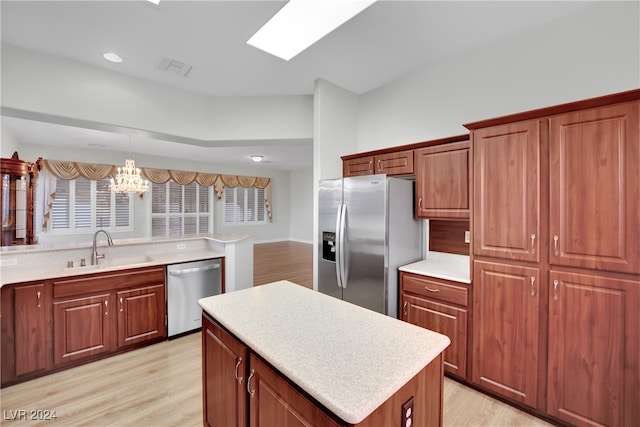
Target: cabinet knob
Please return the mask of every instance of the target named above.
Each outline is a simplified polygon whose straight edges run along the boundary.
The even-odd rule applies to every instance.
[[[403,314],[405,317],[405,319],[408,314],[408,310],[407,309],[408,305],[408,301],[404,301],[403,306]]]
[[[251,381],[255,373],[255,372],[252,368],[251,370],[249,378],[248,376],[247,385],[247,390],[250,395],[251,398],[253,398],[255,394],[255,390],[251,390],[251,385],[250,387]]]
[[[553,283],[554,289],[553,294],[553,298],[554,300],[558,300],[558,296],[557,291],[559,283],[558,280],[554,280]]]
[[[558,243],[559,237],[556,235],[555,234],[553,238],[554,242],[554,256],[559,256],[558,247]]]
[[[441,292],[440,289],[434,288],[436,289],[430,288],[425,286],[424,289],[428,291],[433,293],[437,293]]]
[[[379,158],[377,161],[377,166],[378,172],[381,172],[383,170],[382,166],[381,161]]]
[[[123,312],[123,297],[120,297],[119,301],[120,303],[120,312]]]
[[[105,313],[103,314],[108,315],[108,300],[105,300],[104,303],[105,309]]]
[[[41,291],[37,291],[37,307],[40,308],[41,306]]]

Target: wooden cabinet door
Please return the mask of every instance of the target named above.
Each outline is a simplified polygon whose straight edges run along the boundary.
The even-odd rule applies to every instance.
[[[444,352],[444,371],[466,379],[467,371],[467,310],[449,305],[439,303],[403,292],[401,299],[402,303],[402,320],[450,337],[451,343]]]
[[[159,284],[117,292],[116,296],[117,302],[118,346],[121,347],[164,337],[166,336],[165,307],[165,284]]]
[[[343,161],[343,177],[357,176],[374,174],[374,161],[373,156],[364,156],[366,157],[357,158]]]
[[[51,357],[50,338],[49,302],[45,290],[45,284],[38,284],[14,287],[14,316],[15,370],[15,375],[19,376],[48,368]]]
[[[474,218],[474,228],[473,251],[475,255],[534,262],[539,262],[541,225],[540,221],[541,181],[541,151],[546,141],[540,138],[547,131],[541,132],[542,123],[536,120],[532,120],[480,129],[473,132],[474,192],[473,200]]]
[[[639,347],[640,321],[640,282],[601,277],[596,275],[567,273],[551,270],[550,275],[549,306],[548,389],[547,413],[576,426],[625,426],[636,425],[640,419],[640,354]]]
[[[390,176],[397,175],[410,175],[414,174],[414,157],[413,150],[406,150],[397,152],[377,155],[374,157],[375,167],[375,174],[385,174]]]
[[[550,121],[550,233],[550,263],[554,264],[584,268],[640,274],[640,102],[633,102],[575,112],[552,117]]]
[[[416,216],[420,218],[444,218],[448,219],[469,218],[469,142],[459,142],[415,150],[416,190],[417,201],[416,206]]]
[[[87,297],[54,301],[53,308],[54,365],[57,365],[110,351],[113,347],[114,318],[113,311],[115,311],[113,293],[104,294]]]
[[[288,381],[279,375],[253,354],[250,354],[250,376],[248,380],[248,387],[250,398],[250,427],[259,427],[284,426],[291,427],[301,426],[312,427],[333,427],[342,425],[329,416],[288,383]]]
[[[537,407],[539,308],[539,295],[540,277],[538,269],[511,265],[474,261],[473,319],[473,339],[472,382],[494,392],[532,407]]]
[[[236,427],[247,427],[247,395],[246,384],[248,361],[248,348],[207,317],[203,316],[202,350],[203,354],[203,421],[205,426]]]

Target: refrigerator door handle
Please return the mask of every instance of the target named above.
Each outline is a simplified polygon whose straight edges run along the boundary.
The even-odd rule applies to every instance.
[[[343,205],[342,203],[338,204],[338,208],[336,216],[336,222],[335,247],[336,252],[335,255],[336,259],[335,263],[336,269],[336,275],[338,287],[342,287],[341,264],[341,253],[342,255],[341,243],[342,229],[341,225]]]
[[[348,205],[344,204],[342,209],[341,220],[340,246],[341,245],[340,253],[341,251],[340,260],[341,280],[343,289],[347,287],[348,279],[348,270],[349,258],[348,260],[349,253],[347,245],[347,229],[348,231],[347,222],[347,206]]]

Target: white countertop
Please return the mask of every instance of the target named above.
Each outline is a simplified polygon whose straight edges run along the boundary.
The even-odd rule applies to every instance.
[[[199,304],[205,311],[279,371],[347,423],[358,424],[375,410],[442,352],[451,343],[448,337],[340,300],[286,281],[281,281],[231,293],[200,299]]]
[[[84,258],[87,264],[91,263],[92,242],[85,242],[61,244],[17,246],[5,247],[0,250],[0,286],[17,283],[42,280],[127,269],[186,262],[198,260],[224,257],[226,246],[243,244],[254,236],[247,234],[201,234],[199,235],[167,236],[148,238],[124,239],[114,239],[114,246],[107,246],[103,235],[99,238],[97,250],[106,257],[99,261],[99,266],[80,267],[80,260]],[[69,260],[74,262],[74,268],[65,268]]]
[[[178,263],[207,259],[220,258],[226,254],[210,250],[194,250],[186,252],[179,252],[168,254],[155,254],[142,262],[134,258],[129,262],[124,259],[119,260],[117,265],[110,264],[108,260],[101,260],[99,266],[92,266],[68,268],[64,268],[62,263],[60,266],[45,266],[37,268],[19,268],[3,267],[0,273],[0,286],[16,283],[76,276],[85,274],[102,273],[120,270]],[[87,257],[87,263],[90,264],[90,257]],[[100,248],[101,253],[103,248]]]
[[[460,255],[437,252],[429,252],[426,259],[403,266],[399,267],[399,270],[412,273],[424,275],[467,284],[471,284],[470,271],[470,260],[469,256]]]

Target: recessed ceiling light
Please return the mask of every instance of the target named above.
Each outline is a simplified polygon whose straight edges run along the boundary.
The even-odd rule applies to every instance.
[[[376,0],[291,0],[283,7],[261,28],[247,42],[248,44],[287,61],[295,56],[374,3]]]
[[[161,0],[147,0],[148,2],[153,4],[157,6],[158,6]]]
[[[123,62],[123,58],[121,57],[117,54],[113,52],[108,52],[103,54],[103,57],[110,62],[119,63]]]
[[[252,161],[257,162],[261,162],[263,160],[264,156],[262,155],[251,155],[250,157]]]

